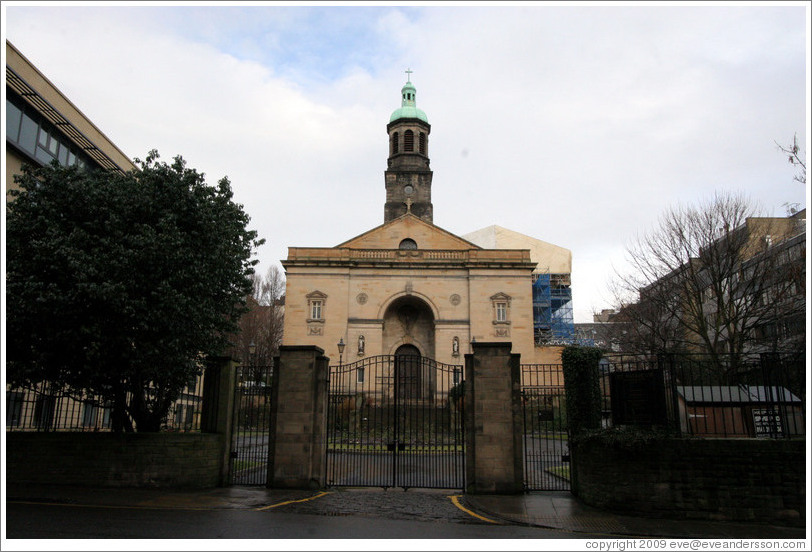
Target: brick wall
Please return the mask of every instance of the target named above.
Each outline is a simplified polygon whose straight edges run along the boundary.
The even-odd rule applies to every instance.
[[[94,433],[52,433],[6,432],[6,480],[18,483],[30,483],[124,487],[214,487],[220,485],[223,437],[217,434],[134,433],[130,434]]]
[[[705,439],[666,439],[638,445],[608,444],[595,438],[572,444],[573,493],[587,504],[616,512],[671,518],[749,521],[803,526],[805,517],[805,440]]]

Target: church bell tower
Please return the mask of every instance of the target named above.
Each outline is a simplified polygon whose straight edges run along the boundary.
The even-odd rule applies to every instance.
[[[387,128],[389,139],[389,150],[388,165],[385,175],[386,201],[384,209],[384,223],[389,222],[409,212],[429,223],[433,223],[433,207],[431,201],[432,172],[429,167],[430,161],[428,155],[428,139],[430,128],[426,114],[416,107],[416,89],[410,81],[411,70],[407,70],[407,82],[402,89],[402,106],[392,113]]]

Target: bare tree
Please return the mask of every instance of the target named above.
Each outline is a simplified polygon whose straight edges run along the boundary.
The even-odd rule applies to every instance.
[[[758,217],[756,208],[740,195],[717,194],[712,200],[693,206],[679,206],[669,209],[662,215],[656,228],[635,240],[627,249],[628,271],[616,274],[614,285],[619,314],[617,318],[626,333],[625,345],[646,353],[675,352],[705,353],[716,368],[735,368],[757,340],[758,329],[776,321],[776,304],[786,309],[802,309],[803,301],[791,300],[799,293],[793,271],[781,267],[789,261],[774,254],[773,246],[798,233],[798,221],[792,218],[782,219]]]
[[[779,150],[788,156],[788,162],[792,165],[798,168],[798,172],[792,179],[802,184],[806,184],[806,169],[805,154],[800,149],[797,139],[797,134],[793,136],[793,143],[789,146],[783,146],[776,142]]]
[[[252,274],[252,294],[247,299],[248,311],[240,320],[240,333],[237,341],[236,354],[245,366],[267,366],[271,365],[281,343],[283,327],[285,282],[282,271],[275,265],[270,267],[264,276],[257,274]]]

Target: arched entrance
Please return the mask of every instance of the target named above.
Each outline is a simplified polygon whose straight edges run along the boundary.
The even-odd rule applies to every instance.
[[[398,397],[402,399],[417,399],[422,398],[421,386],[422,380],[421,367],[422,367],[420,350],[412,344],[403,344],[396,350],[395,355],[396,392]]]
[[[414,347],[412,356],[416,350],[416,355],[431,358],[435,357],[434,345],[435,341],[434,316],[430,307],[425,301],[413,295],[408,295],[396,299],[388,306],[383,317],[383,336],[382,350],[383,354],[395,355],[403,345],[410,345]]]

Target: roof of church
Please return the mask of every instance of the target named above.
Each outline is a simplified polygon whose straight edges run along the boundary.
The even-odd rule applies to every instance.
[[[480,246],[431,223],[424,221],[409,211],[399,217],[367,231],[335,246],[335,248],[351,247],[370,247],[371,243],[391,242],[387,248],[397,249],[399,241],[405,238],[417,238],[414,232],[407,229],[411,228],[420,227],[425,230],[419,233],[424,239],[433,234],[436,238],[430,240],[437,241],[443,245],[439,249],[481,249]],[[421,248],[425,248],[425,244],[421,243]]]
[[[424,111],[416,107],[416,89],[409,79],[402,89],[402,106],[393,112],[390,118],[390,123],[399,119],[416,118],[428,123],[428,119]]]

